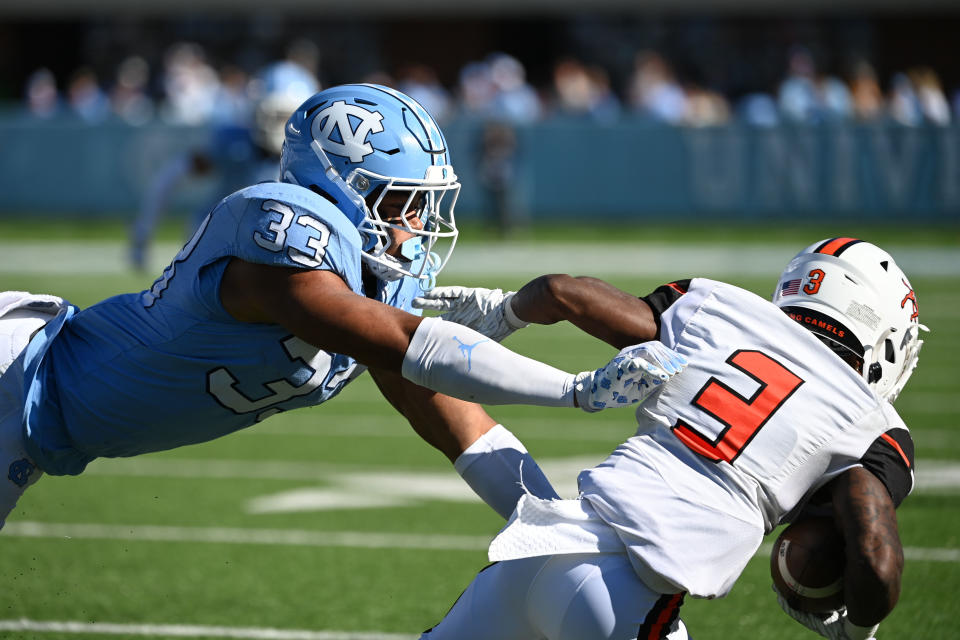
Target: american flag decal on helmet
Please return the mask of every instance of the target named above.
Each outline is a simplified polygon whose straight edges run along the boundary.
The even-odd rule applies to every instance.
[[[784,282],[781,287],[780,292],[780,296],[793,295],[798,294],[802,279],[793,279]]]

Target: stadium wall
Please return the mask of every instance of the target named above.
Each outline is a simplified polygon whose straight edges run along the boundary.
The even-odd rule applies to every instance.
[[[456,169],[464,185],[458,206],[461,217],[475,217],[500,210],[505,215],[536,220],[554,216],[570,219],[587,215],[612,219],[669,215],[694,219],[709,216],[823,219],[837,216],[883,218],[909,214],[911,220],[938,223],[960,222],[960,128],[841,124],[801,127],[754,128],[736,125],[712,128],[678,128],[640,121],[626,121],[607,126],[554,120],[515,129],[513,146],[484,156],[484,123],[457,121],[445,125]],[[118,216],[132,216],[153,175],[176,154],[206,145],[210,133],[202,128],[110,124],[93,127],[73,122],[38,122],[0,118],[0,193],[0,213]],[[170,205],[180,212],[205,207],[223,196],[213,179],[185,180]]]

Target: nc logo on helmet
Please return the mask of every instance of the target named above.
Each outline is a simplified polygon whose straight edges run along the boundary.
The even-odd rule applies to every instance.
[[[343,101],[336,101],[317,113],[311,124],[311,134],[325,152],[348,158],[352,162],[361,163],[364,157],[373,153],[373,146],[366,140],[369,135],[384,131],[382,113],[369,111],[359,106],[347,104]]]

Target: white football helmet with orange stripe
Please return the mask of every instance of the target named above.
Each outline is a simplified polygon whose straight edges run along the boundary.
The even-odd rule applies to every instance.
[[[882,397],[892,402],[897,398],[917,364],[921,341],[918,332],[929,329],[920,323],[917,299],[910,281],[888,253],[870,243],[852,238],[834,238],[813,243],[794,257],[782,273],[772,300],[794,319],[810,330],[861,373],[868,384]]]

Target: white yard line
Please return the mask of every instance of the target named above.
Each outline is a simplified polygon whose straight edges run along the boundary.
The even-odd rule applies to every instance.
[[[190,638],[220,638],[258,640],[411,640],[418,637],[414,634],[402,634],[373,631],[352,632],[348,631],[319,631],[266,628],[234,627],[199,625],[167,624],[126,624],[102,622],[58,621],[37,621],[25,619],[17,620],[0,620],[0,631],[73,634],[117,635],[130,637],[139,636]]]
[[[903,548],[905,559],[913,561],[924,562],[960,563],[960,548],[947,548],[915,547],[909,546]],[[772,550],[772,542],[762,544],[754,556],[768,558]]]
[[[375,477],[438,486],[448,482],[463,491],[447,491],[454,500],[459,495],[473,496],[460,478],[449,471],[414,471],[381,467],[373,468],[368,465],[351,465],[273,460],[246,460],[200,459],[143,456],[138,458],[98,459],[88,467],[84,474],[123,477],[153,477],[286,480],[321,481],[333,485],[343,484],[343,480],[358,477]],[[917,482],[915,490],[919,491],[960,489],[960,462],[922,459],[917,461]],[[579,472],[600,462],[606,456],[598,454],[563,458],[542,458],[537,461],[551,479],[562,482],[564,478],[575,479]]]
[[[492,536],[482,536],[348,532],[331,532],[285,529],[257,529],[214,527],[184,527],[141,525],[118,525],[24,522],[13,521],[6,524],[0,536],[42,538],[87,539],[151,542],[176,542],[281,546],[338,547],[388,549],[470,551],[474,552],[486,550]],[[904,547],[905,558],[914,561],[960,563],[960,548]],[[758,549],[756,556],[767,557],[773,545],[766,543]]]
[[[260,529],[213,527],[187,527],[144,525],[114,525],[71,523],[47,523],[26,521],[6,523],[0,536],[160,542],[178,542],[283,546],[336,547],[388,549],[473,551],[483,551],[489,546],[490,536],[382,533],[339,531],[334,532],[288,529]]]
[[[460,244],[444,272],[446,278],[468,275],[511,276],[528,277],[544,273],[577,271],[601,275],[635,275],[677,277],[704,274],[714,277],[770,275],[778,273],[800,247],[793,245],[720,245],[716,246],[614,242],[574,244],[556,243],[512,243]],[[32,274],[102,274],[123,272],[128,269],[128,248],[121,242],[28,242],[22,243],[0,242],[0,272]],[[960,250],[948,247],[893,247],[886,247],[910,276],[960,276]],[[153,248],[150,269],[158,273],[179,249],[179,245],[164,243]]]

